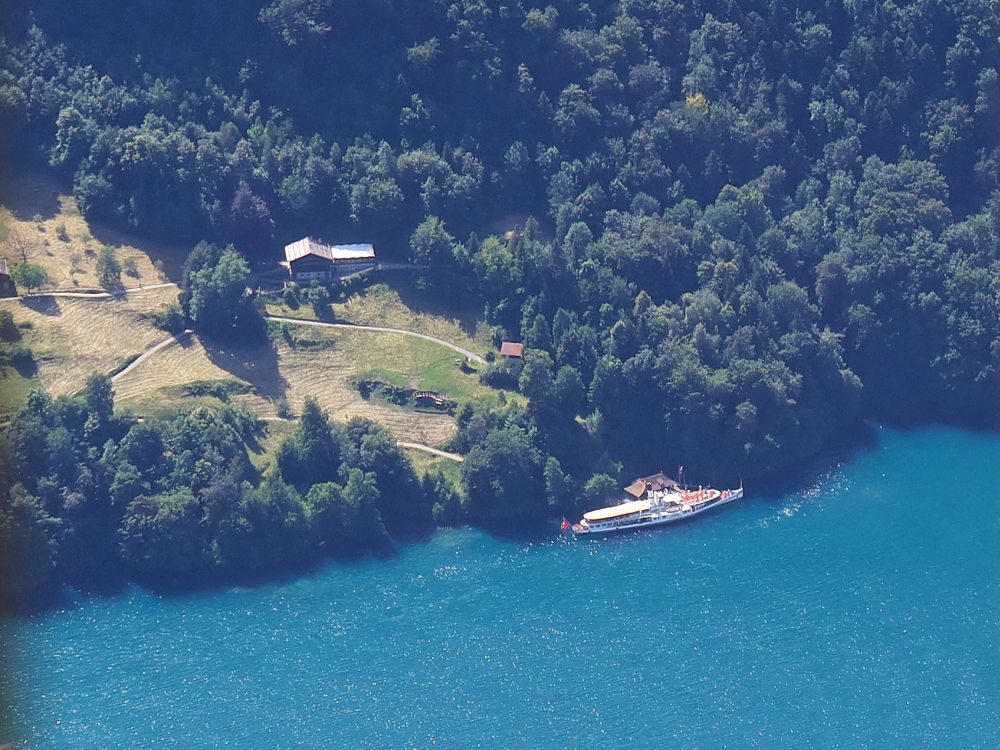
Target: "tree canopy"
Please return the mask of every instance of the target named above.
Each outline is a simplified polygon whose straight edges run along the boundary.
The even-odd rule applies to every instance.
[[[184,312],[202,332],[220,336],[257,317],[243,293],[251,263],[272,263],[282,242],[310,231],[370,238],[392,260],[413,257],[447,300],[459,295],[481,301],[481,318],[494,339],[525,342],[524,362],[494,365],[486,378],[521,388],[528,402],[458,409],[455,448],[468,454],[462,473],[467,498],[426,499],[433,482],[418,484],[387,437],[371,425],[330,427],[314,412],[282,452],[277,473],[261,484],[239,470],[228,481],[253,485],[207,538],[212,560],[242,555],[262,528],[290,555],[286,534],[317,534],[310,517],[333,534],[350,517],[370,532],[461,515],[490,522],[526,518],[602,496],[624,470],[677,461],[696,474],[751,477],[781,469],[814,454],[863,417],[952,421],[1000,426],[1000,7],[989,0],[814,3],[702,0],[503,0],[294,0],[70,3],[14,1],[0,52],[0,119],[12,149],[44,160],[67,180],[87,218],[196,245],[181,282]],[[183,527],[188,500],[141,467],[83,472],[79,409],[36,396],[14,426],[15,458],[33,471],[11,497],[21,540],[63,524],[55,561],[74,540],[110,540],[120,529],[120,515],[136,501],[129,539],[155,541],[154,526]],[[203,505],[197,450],[166,462]],[[104,442],[124,439],[131,430],[110,417],[94,423]],[[120,474],[115,511],[103,507],[96,489]],[[159,438],[170,442],[189,414]],[[44,548],[35,573],[48,571]]]

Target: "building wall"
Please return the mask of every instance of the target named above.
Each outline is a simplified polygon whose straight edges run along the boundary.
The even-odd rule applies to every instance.
[[[324,281],[335,280],[345,275],[368,269],[376,265],[374,260],[349,260],[336,262],[313,258],[304,258],[291,263],[291,275],[298,282]]]

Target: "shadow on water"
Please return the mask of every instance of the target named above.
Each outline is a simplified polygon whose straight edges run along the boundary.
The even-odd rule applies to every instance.
[[[289,561],[266,568],[254,569],[225,569],[217,571],[203,571],[184,577],[165,576],[140,578],[134,582],[156,595],[179,598],[221,592],[234,588],[260,588],[290,584],[305,577],[317,575],[332,565],[347,567],[364,564],[373,560],[385,561],[392,558],[398,553],[392,543],[373,549],[346,549],[334,554],[320,555],[296,561]]]
[[[549,520],[529,520],[517,522],[481,524],[476,524],[472,527],[483,532],[498,540],[525,545],[537,544],[549,541],[559,532],[559,520],[547,519]]]
[[[144,576],[128,579],[121,575],[111,575],[106,578],[83,578],[51,590],[42,590],[15,601],[3,601],[0,607],[0,617],[26,618],[59,610],[73,609],[80,600],[112,599],[123,595],[131,586],[135,585],[156,596],[179,598],[223,592],[233,588],[259,588],[289,584],[308,576],[316,575],[331,565],[350,567],[391,559],[399,553],[393,542],[374,549],[354,549],[340,550],[337,554],[321,555],[308,559],[277,564],[270,568],[209,571],[200,571],[182,576]]]
[[[343,549],[334,554],[320,554],[305,560],[278,564],[266,569],[205,572],[179,577],[144,578],[135,582],[157,595],[180,597],[207,594],[237,587],[255,588],[288,584],[305,576],[316,575],[332,564],[352,567],[395,558],[405,547],[426,542],[437,530],[429,525],[406,535],[394,535],[392,542],[373,550]],[[757,481],[747,490],[750,502],[781,503],[790,495],[800,494],[815,486],[818,478],[829,476],[864,453],[877,448],[878,426],[866,423],[851,431],[818,456],[770,478]],[[75,582],[74,587],[47,593],[3,609],[5,615],[26,616],[49,610],[74,606],[75,593],[101,597],[119,596],[130,584],[119,574],[102,580]],[[560,535],[558,519],[528,520],[511,523],[478,524],[472,527],[498,540],[529,546],[552,542]]]
[[[431,523],[419,524],[411,524],[404,523],[395,525],[388,530],[393,541],[401,545],[405,546],[423,543],[429,541],[437,531],[437,527]]]
[[[74,603],[73,590],[67,587],[62,587],[52,590],[42,590],[35,592],[29,597],[24,597],[13,600],[5,600],[0,608],[0,620],[7,618],[15,619],[28,618],[60,609],[67,609],[72,608]]]
[[[894,417],[879,420],[880,424],[905,434],[909,434],[935,427],[961,430],[984,436],[995,436],[1000,430],[1000,424],[994,421],[988,409],[983,409],[981,413],[976,415],[955,416],[952,420],[941,417],[921,421],[916,414],[905,418]]]
[[[752,489],[748,488],[747,499],[764,498],[780,501],[790,495],[798,495],[814,487],[819,478],[828,476],[847,464],[857,459],[859,454],[872,451],[876,448],[878,440],[877,427],[869,423],[862,423],[842,435],[818,454],[783,470],[755,481]]]
[[[56,610],[74,608],[79,598],[108,599],[119,596],[127,589],[128,580],[118,573],[114,572],[103,577],[91,576],[81,577],[70,584],[66,584],[50,589],[38,589],[27,595],[14,599],[3,601],[0,607],[0,616],[24,618],[47,613]]]

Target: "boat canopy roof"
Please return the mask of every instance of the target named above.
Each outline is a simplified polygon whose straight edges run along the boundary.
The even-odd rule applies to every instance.
[[[583,518],[588,522],[606,520],[649,510],[651,506],[650,502],[646,500],[640,500],[607,507],[591,511],[584,514]]]

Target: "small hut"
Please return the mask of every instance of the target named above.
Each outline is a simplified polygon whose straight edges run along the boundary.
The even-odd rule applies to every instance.
[[[523,358],[524,344],[504,341],[501,345],[500,350],[500,354],[510,360],[520,359]]]

